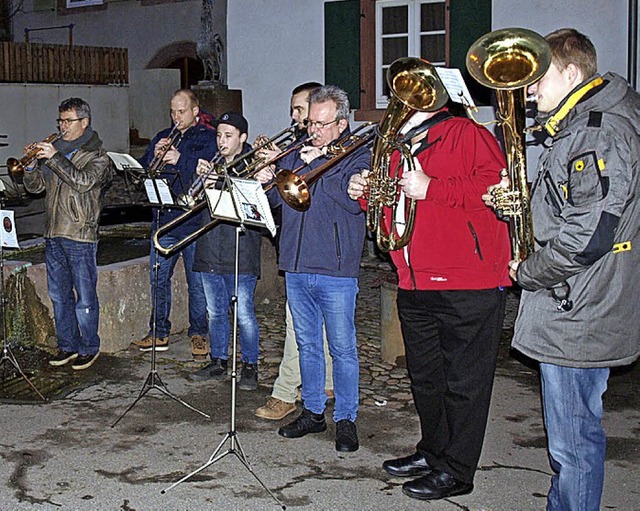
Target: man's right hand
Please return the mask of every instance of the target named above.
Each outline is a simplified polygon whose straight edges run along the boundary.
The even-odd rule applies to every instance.
[[[510,181],[508,175],[507,169],[502,169],[500,172],[501,181],[497,184],[489,186],[487,189],[487,193],[482,195],[481,198],[485,205],[495,210],[494,196],[493,191],[498,188],[502,188],[507,189],[510,187]]]
[[[368,189],[368,182],[369,170],[363,170],[360,174],[356,174],[352,175],[350,179],[348,184],[347,193],[351,199],[356,200],[362,197],[364,197]]]

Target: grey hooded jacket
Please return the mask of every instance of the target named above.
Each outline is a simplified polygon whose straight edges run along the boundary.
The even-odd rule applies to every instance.
[[[25,189],[32,193],[40,193],[46,190],[45,205],[45,225],[44,238],[61,237],[82,242],[98,242],[98,229],[102,203],[102,192],[104,185],[111,180],[111,167],[110,160],[97,133],[93,132],[92,137],[72,155],[70,160],[58,152],[45,162],[39,161],[37,167],[31,172],[26,172],[24,178]]]
[[[587,93],[558,124],[557,133],[545,142],[546,148],[540,158],[531,197],[536,251],[519,265],[517,277],[523,290],[512,346],[537,361],[572,367],[608,367],[631,363],[640,355],[640,308],[637,303],[637,288],[640,283],[640,150],[640,96],[619,76],[609,73],[602,77],[604,82]],[[557,296],[563,297],[566,290],[573,306],[569,311],[559,310]],[[564,104],[587,84],[600,78],[596,75],[577,87],[549,117],[556,114]],[[546,117],[538,120],[544,125]]]

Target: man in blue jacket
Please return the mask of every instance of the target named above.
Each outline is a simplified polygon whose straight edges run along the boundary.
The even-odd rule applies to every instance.
[[[325,386],[325,366],[322,325],[324,321],[333,367],[335,405],[333,417],[336,424],[336,450],[344,452],[356,451],[359,446],[355,422],[358,409],[358,386],[359,368],[356,343],[355,310],[360,262],[365,233],[365,219],[358,203],[350,199],[346,191],[350,176],[369,168],[370,152],[363,146],[342,159],[310,186],[311,205],[307,211],[300,212],[284,204],[282,211],[279,268],[285,272],[287,299],[291,310],[300,356],[303,408],[302,414],[291,423],[280,428],[278,433],[287,438],[297,438],[326,430],[324,412],[326,403]],[[310,144],[284,158],[279,165],[283,169],[300,169],[297,175],[302,175],[328,162],[326,147],[348,134],[349,101],[346,92],[334,86],[323,86],[311,92],[309,99],[309,114],[307,128]],[[273,207],[283,204],[274,188],[269,194]],[[264,183],[269,171],[263,171],[256,177]]]
[[[171,101],[171,117],[174,124],[173,132],[179,131],[179,136],[168,149],[170,134],[173,130],[168,128],[158,133],[150,143],[140,162],[146,169],[154,161],[160,158],[161,177],[165,177],[171,186],[172,192],[176,197],[185,193],[196,177],[196,166],[199,158],[210,160],[217,152],[215,131],[199,123],[199,108],[197,98],[192,90],[185,89],[174,92]],[[151,246],[150,268],[151,294],[152,306],[157,303],[155,312],[156,338],[155,351],[168,351],[171,323],[169,318],[171,307],[171,280],[175,266],[182,254],[189,295],[189,333],[193,358],[197,360],[206,360],[208,353],[206,300],[200,273],[193,271],[196,244],[192,243],[177,253],[167,257],[158,255],[157,286],[154,268],[156,261],[156,251]],[[169,246],[200,227],[201,217],[197,215],[187,221],[183,222],[160,238],[162,246]],[[182,214],[184,210],[177,206],[154,212],[152,228],[154,230]],[[153,311],[149,323],[149,334],[142,339],[133,342],[131,346],[142,351],[152,351]]]

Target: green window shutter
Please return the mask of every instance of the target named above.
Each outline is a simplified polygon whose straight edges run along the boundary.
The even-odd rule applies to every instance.
[[[478,84],[469,74],[466,69],[466,55],[469,48],[478,38],[492,30],[491,8],[492,0],[450,0],[450,57],[449,66],[460,69],[475,101],[481,104],[489,104],[490,91]]]
[[[359,0],[344,0],[325,3],[324,7],[325,31],[325,84],[330,84],[338,86],[347,91],[352,109],[358,109],[360,105],[360,15]]]

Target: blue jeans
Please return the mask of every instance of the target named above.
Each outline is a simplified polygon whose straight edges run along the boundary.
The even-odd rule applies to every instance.
[[[335,277],[317,274],[301,273],[286,273],[286,287],[288,303],[291,311],[300,357],[300,366],[302,385],[302,398],[306,409],[318,414],[324,412],[326,402],[325,387],[325,364],[323,344],[323,321],[325,326],[329,351],[332,357],[335,400],[334,421],[348,419],[352,421],[356,420],[358,408],[358,389],[359,369],[355,323],[355,308],[358,291],[358,279],[349,277]]]
[[[45,256],[47,272],[48,293],[52,302],[59,350],[75,352],[81,355],[94,355],[100,351],[100,340],[98,335],[99,315],[99,307],[97,291],[97,242],[80,242],[60,237],[45,238]]]
[[[233,305],[233,297],[235,293],[235,275],[201,272],[202,280],[206,297],[207,310],[209,315],[209,325],[211,352],[211,357],[225,360],[229,358],[230,321],[229,312]],[[257,364],[259,351],[259,329],[255,311],[254,298],[257,279],[256,275],[241,274],[238,276],[237,317],[238,331],[242,353],[241,360],[251,364]]]
[[[609,368],[574,368],[540,363],[544,417],[548,438],[550,462],[554,472],[548,496],[547,511],[599,511],[603,487],[606,439],[602,424],[603,408],[602,397],[607,388]]]
[[[151,297],[152,314],[149,322],[150,334],[153,330],[153,309],[157,299],[156,314],[156,337],[166,337],[170,335],[171,329],[170,314],[172,297],[171,292],[171,280],[178,258],[182,255],[188,289],[189,324],[188,335],[207,335],[206,306],[206,301],[200,273],[193,271],[196,244],[192,243],[188,245],[179,253],[166,257],[160,254],[158,258],[159,263],[157,279],[158,281],[157,292],[156,287],[154,266],[156,262],[156,252],[151,241],[150,268]],[[168,234],[160,238],[162,246],[168,246],[178,241],[175,236]]]

